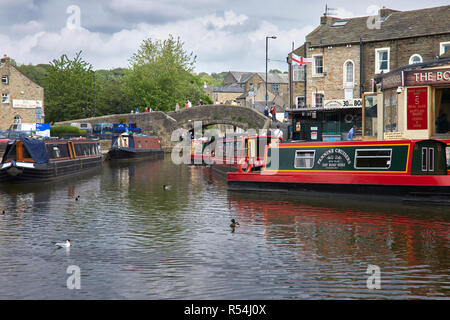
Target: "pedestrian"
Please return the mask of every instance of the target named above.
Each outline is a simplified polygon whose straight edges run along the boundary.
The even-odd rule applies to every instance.
[[[185,109],[189,108],[188,107],[188,101],[186,101],[185,105]]]
[[[272,105],[272,107],[270,111],[271,111],[272,116],[272,120],[275,121],[276,121],[276,109],[275,105]]]
[[[192,106],[192,102],[191,104],[190,100],[188,100],[188,108],[191,108]]]
[[[149,111],[147,107],[146,107],[144,111],[144,113],[148,113]]]
[[[139,113],[139,109],[137,107],[135,113]]]
[[[353,141],[354,140],[355,130],[357,129],[356,125],[353,125],[349,132],[348,132],[347,136],[347,140]]]
[[[200,99],[200,105],[204,105],[204,103],[202,99]]]
[[[279,140],[279,141],[283,141],[283,133],[281,129],[280,128],[280,124],[277,124],[276,127],[277,128],[273,131],[272,136],[273,137]]]
[[[178,101],[175,106],[175,110],[176,112],[180,110],[180,105],[179,107]]]
[[[267,105],[266,105],[264,109],[264,115],[268,117],[269,117],[269,109]]]

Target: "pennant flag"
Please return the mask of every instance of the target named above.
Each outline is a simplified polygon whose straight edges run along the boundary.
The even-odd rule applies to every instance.
[[[300,56],[294,55],[296,54],[292,53],[292,64],[294,65],[298,65],[302,66],[303,65],[312,63],[312,58],[304,58]]]

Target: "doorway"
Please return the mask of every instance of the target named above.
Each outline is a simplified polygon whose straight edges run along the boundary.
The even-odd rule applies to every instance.
[[[450,88],[435,88],[435,132],[438,134],[444,134],[449,132],[450,130]]]

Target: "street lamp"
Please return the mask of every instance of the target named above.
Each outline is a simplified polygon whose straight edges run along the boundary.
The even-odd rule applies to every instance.
[[[265,94],[265,99],[266,107],[268,104],[268,90],[267,86],[268,78],[268,39],[276,39],[276,36],[266,36],[266,71],[265,88],[266,93]]]

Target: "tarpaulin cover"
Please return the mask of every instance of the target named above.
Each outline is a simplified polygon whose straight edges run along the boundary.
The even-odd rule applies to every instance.
[[[48,163],[49,161],[49,157],[46,149],[45,142],[42,140],[23,138],[22,141],[24,144],[24,146],[36,163]]]

